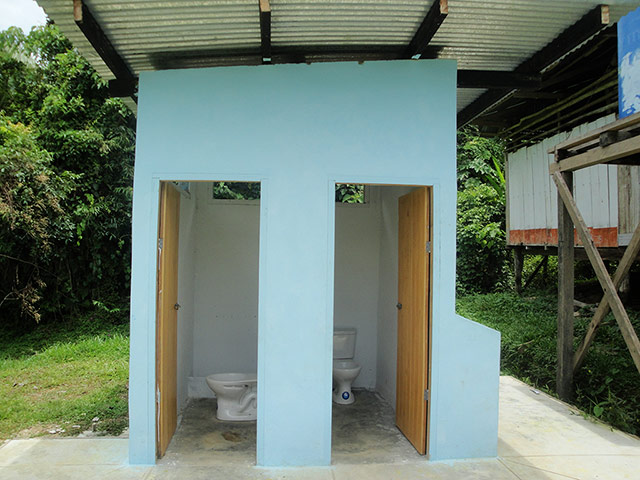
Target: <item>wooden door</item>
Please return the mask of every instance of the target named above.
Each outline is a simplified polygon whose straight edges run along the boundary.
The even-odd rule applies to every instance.
[[[431,234],[431,190],[427,187],[419,187],[408,194],[399,198],[398,285],[398,335],[397,358],[396,409],[396,423],[398,427],[420,454],[425,454],[427,447],[427,392],[429,380],[429,349]]]
[[[180,194],[177,189],[166,182],[162,182],[160,192],[158,253],[157,317],[156,342],[156,380],[157,452],[158,458],[163,456],[175,431],[177,423],[177,312],[178,304],[177,293],[179,221]]]

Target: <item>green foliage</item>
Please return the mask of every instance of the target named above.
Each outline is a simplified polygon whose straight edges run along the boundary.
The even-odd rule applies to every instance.
[[[216,199],[243,200],[256,200],[260,198],[260,183],[256,182],[213,182],[213,198]]]
[[[457,166],[458,188],[463,189],[481,184],[486,184],[490,186],[497,192],[499,196],[504,197],[505,193],[504,160],[504,145],[500,140],[480,137],[477,128],[469,127],[458,131],[457,140],[458,145]]]
[[[555,292],[537,292],[535,296],[524,298],[512,293],[500,293],[459,297],[457,303],[457,310],[459,314],[495,329],[501,331],[501,366],[503,373],[515,376],[549,392],[554,392],[557,360],[556,345],[557,296]],[[576,406],[615,427],[636,435],[640,432],[640,384],[637,371],[613,316],[609,314],[598,331],[598,335],[585,360],[585,364],[575,376],[576,394],[574,402]],[[590,315],[580,315],[576,320],[576,349],[578,340],[583,337],[590,320]],[[637,332],[640,328],[640,312],[629,310],[630,317]]]
[[[475,130],[463,130],[458,133],[458,193],[457,216],[457,288],[459,292],[489,292],[506,285],[508,277],[505,225],[505,196],[504,177],[502,173],[503,146],[499,141],[479,137]]]
[[[121,101],[108,98],[105,84],[84,58],[79,55],[54,25],[34,29],[27,36],[14,27],[0,33],[0,120],[4,132],[1,136],[4,190],[1,197],[4,204],[22,198],[22,204],[11,211],[5,208],[0,226],[1,251],[0,264],[0,302],[3,297],[9,314],[3,316],[4,323],[59,317],[81,308],[91,307],[92,301],[111,296],[125,303],[128,293],[130,242],[130,219],[133,169],[134,131],[129,127],[130,112]],[[15,294],[23,290],[22,300]]]
[[[335,202],[339,203],[360,204],[365,203],[365,185],[357,184],[336,184],[335,195]]]
[[[458,192],[457,219],[457,289],[461,292],[486,292],[491,291],[498,287],[504,287],[508,277],[507,270],[508,253],[506,248],[504,196],[488,185],[477,184]]]
[[[57,248],[72,238],[73,219],[65,212],[63,205],[73,191],[79,176],[66,171],[53,171],[50,154],[38,146],[30,129],[20,124],[13,124],[0,111],[0,271],[1,291],[0,306],[6,316],[12,317],[24,316],[39,322],[40,314],[37,305],[46,287],[45,277],[56,277],[45,272],[57,253]]]

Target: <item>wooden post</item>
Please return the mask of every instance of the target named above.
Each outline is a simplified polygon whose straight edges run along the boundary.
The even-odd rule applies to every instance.
[[[558,330],[557,353],[558,361],[557,366],[556,389],[559,396],[562,400],[570,400],[573,394],[573,367],[574,307],[574,227],[572,219],[559,193],[558,196],[558,316],[557,320]],[[573,185],[573,172],[563,172],[562,175],[571,192]]]
[[[516,292],[521,295],[522,292],[522,276],[524,256],[524,248],[516,248],[513,250],[514,258],[514,268],[515,284]]]

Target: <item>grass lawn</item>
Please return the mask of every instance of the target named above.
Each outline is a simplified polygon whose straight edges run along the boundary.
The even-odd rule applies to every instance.
[[[501,354],[501,368],[503,373],[515,376],[550,393],[555,394],[557,294],[543,292],[521,297],[512,293],[502,293],[461,296],[457,302],[457,311],[461,315],[500,331],[502,335]],[[585,364],[575,377],[576,393],[573,403],[584,411],[628,433],[640,435],[640,377],[613,316],[609,314],[605,319],[586,357]],[[576,348],[583,337],[591,317],[590,313],[582,311],[575,324]],[[627,310],[637,332],[640,331],[640,312]]]
[[[127,405],[128,381],[129,325],[121,321],[122,314],[100,312],[74,321],[37,326],[31,332],[18,335],[12,332],[0,331],[0,440],[41,435],[72,435],[88,430],[113,434],[120,434],[128,426]]]

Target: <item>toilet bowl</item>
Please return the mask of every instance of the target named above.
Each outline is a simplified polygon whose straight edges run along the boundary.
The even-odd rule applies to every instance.
[[[350,404],[354,402],[355,398],[351,390],[352,383],[360,372],[361,366],[354,361],[349,359],[345,360],[334,359],[333,364],[333,378],[335,383],[335,387],[333,391],[333,402],[340,404]]]
[[[247,421],[256,420],[257,412],[257,379],[256,374],[232,373],[221,373],[207,376],[206,381],[208,385],[215,394],[217,399],[217,407],[216,416],[219,420],[228,421]]]
[[[361,368],[353,359],[355,353],[356,333],[356,328],[334,328],[333,355],[333,374],[334,386],[332,398],[335,403],[345,405],[354,403],[355,398],[351,390],[351,385],[360,372]]]

